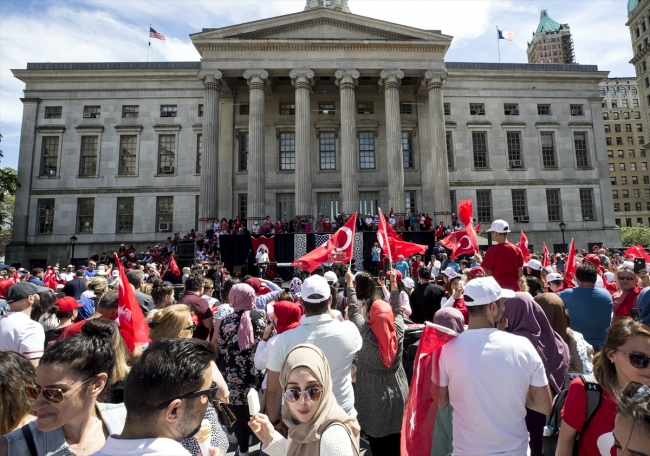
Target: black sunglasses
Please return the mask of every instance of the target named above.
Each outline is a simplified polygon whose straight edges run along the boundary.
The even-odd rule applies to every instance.
[[[196,330],[197,326],[196,322],[192,322],[192,324],[184,329],[185,330],[192,330],[192,331]]]
[[[210,402],[212,402],[216,399],[216,395],[218,388],[215,382],[212,382],[211,386],[209,389],[197,391],[185,394],[169,400],[164,402],[157,407],[160,411],[164,409],[173,401],[177,399],[192,399],[203,396],[207,395]]]
[[[650,395],[650,387],[637,382],[631,382],[622,390],[621,395],[632,399],[637,400]]]
[[[650,363],[650,357],[640,354],[631,353],[627,353],[617,350],[618,351],[628,356],[629,359],[632,366],[639,369],[643,369],[647,367]]]

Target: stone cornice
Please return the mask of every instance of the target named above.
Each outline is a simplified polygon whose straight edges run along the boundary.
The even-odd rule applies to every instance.
[[[519,186],[529,188],[535,186],[548,187],[549,183],[549,180],[543,179],[532,179],[528,180],[450,180],[450,187],[475,187],[479,188],[486,187],[514,187]],[[565,185],[573,187],[580,186],[600,186],[600,179],[574,179],[553,179],[553,186],[560,186]],[[542,173],[556,171],[542,171]]]
[[[81,133],[88,132],[96,132],[100,133],[104,131],[104,126],[102,125],[77,125],[75,128],[76,131]]]
[[[158,133],[169,131],[177,132],[181,130],[181,125],[177,124],[157,124],[153,126],[154,131]]]
[[[368,119],[361,119],[356,121],[357,131],[357,137],[359,136],[359,132],[364,131],[372,131],[375,137],[379,136],[378,135],[379,129],[379,123]]]
[[[412,51],[416,50],[422,52],[445,52],[448,46],[432,45],[431,43],[419,42],[384,42],[376,43],[365,41],[356,41],[352,40],[346,41],[327,40],[309,41],[303,44],[285,40],[265,40],[258,42],[244,42],[212,44],[198,47],[200,51],[288,51],[325,51],[329,50],[336,51]]]
[[[135,125],[115,125],[114,128],[117,132],[133,132],[138,133],[142,131],[143,127],[142,125],[137,125],[133,124]]]
[[[38,126],[37,128],[37,132],[40,133],[64,133],[66,129],[66,127],[62,125],[44,125],[42,126]]]

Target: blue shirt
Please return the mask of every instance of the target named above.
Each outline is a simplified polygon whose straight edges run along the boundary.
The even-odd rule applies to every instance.
[[[407,273],[409,269],[408,263],[406,261],[402,260],[395,264],[395,269],[396,269],[401,273],[403,278],[407,277]]]
[[[77,301],[83,305],[83,307],[78,308],[78,314],[77,321],[83,320],[87,319],[94,314],[95,310],[95,305],[93,300],[89,298],[82,298]]]
[[[454,261],[447,263],[447,267],[450,267],[454,269],[454,271],[459,272],[459,264]]]
[[[91,277],[91,278],[96,276],[97,274],[97,270],[93,270],[91,271],[88,269],[86,269],[85,272],[85,276],[87,277]]]
[[[607,335],[606,330],[611,324],[613,303],[612,298],[608,291],[602,288],[580,287],[565,289],[558,293],[571,317],[571,329],[581,333],[587,342],[597,349],[602,345],[605,340]]]
[[[373,247],[372,252],[372,256],[371,260],[374,261],[378,261],[380,260],[380,256],[381,250],[377,247]]]
[[[37,277],[33,277],[28,280],[27,281],[27,282],[32,283],[38,286],[44,286],[44,282],[40,279]]]

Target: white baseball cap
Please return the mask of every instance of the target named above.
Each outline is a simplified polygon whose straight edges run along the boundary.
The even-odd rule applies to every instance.
[[[473,306],[486,305],[497,301],[502,298],[510,298],[515,296],[515,292],[508,289],[502,289],[493,277],[481,277],[470,280],[465,287],[464,294],[464,299],[467,306]]]
[[[451,279],[452,278],[456,275],[456,271],[451,267],[447,267],[442,273],[446,276]]]
[[[318,275],[314,275],[307,278],[303,283],[301,289],[301,299],[306,302],[311,303],[319,303],[330,298],[331,294],[329,284],[323,276]],[[317,294],[323,297],[321,298],[309,298],[309,295]]]
[[[563,276],[558,273],[551,273],[546,276],[546,282],[561,281],[563,281]]]
[[[526,265],[532,269],[540,271],[542,270],[542,263],[539,261],[535,259],[531,259]]]
[[[409,289],[413,289],[415,285],[413,279],[409,278],[411,277],[407,277],[402,279],[402,282],[405,287]]]
[[[112,271],[112,277],[119,277],[119,270],[116,269]]]
[[[336,283],[338,282],[338,278],[336,274],[332,271],[327,271],[326,273],[325,271],[324,277],[328,283]]]
[[[604,275],[607,283],[611,283],[616,281],[616,278],[614,273],[610,272],[605,272]]]
[[[499,219],[494,221],[493,221],[490,228],[487,232],[506,233],[507,233],[511,232],[508,224],[505,220]]]

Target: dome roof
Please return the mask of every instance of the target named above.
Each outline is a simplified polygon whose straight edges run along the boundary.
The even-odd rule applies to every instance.
[[[630,13],[638,6],[639,2],[639,0],[628,0],[627,9],[628,13]]]

